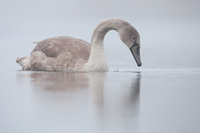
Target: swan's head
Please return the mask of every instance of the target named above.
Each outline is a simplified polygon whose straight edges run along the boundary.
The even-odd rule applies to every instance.
[[[118,31],[120,38],[121,39],[123,43],[125,43],[130,50],[136,62],[139,67],[142,65],[140,57],[140,36],[136,29],[129,24],[130,23],[125,22],[123,25]]]

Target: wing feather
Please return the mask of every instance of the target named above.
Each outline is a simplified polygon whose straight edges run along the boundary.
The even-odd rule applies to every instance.
[[[39,42],[38,43],[35,48],[34,48],[32,52],[37,51],[41,51],[48,57],[52,57],[56,58],[57,57],[61,54],[65,53],[69,54],[69,53],[71,54],[73,58],[80,59],[88,60],[90,52],[90,44],[83,40],[70,37],[64,36],[66,37],[62,36],[64,37],[59,37],[49,38]]]

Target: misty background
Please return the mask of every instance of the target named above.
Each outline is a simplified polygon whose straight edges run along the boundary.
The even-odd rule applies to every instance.
[[[0,132],[5,133],[11,133],[16,132],[25,133],[46,132],[50,133],[54,132],[111,133],[131,133],[136,132],[161,133],[199,133],[200,129],[199,125],[200,121],[199,116],[200,108],[199,104],[200,98],[200,51],[200,13],[200,0],[192,0],[188,1],[184,0],[119,0],[45,0],[0,0],[0,113]],[[38,42],[44,39],[57,36],[69,36],[78,38],[90,42],[91,37],[95,28],[99,23],[108,18],[116,18],[125,20],[132,24],[139,32],[141,39],[141,57],[143,65],[139,71],[129,49],[120,40],[116,31],[110,31],[105,37],[104,43],[105,47],[105,52],[110,70],[127,70],[125,72],[91,73],[47,72],[19,71],[21,68],[15,61],[17,57],[21,57],[28,56],[37,44],[31,42]]]
[[[93,31],[100,22],[108,18],[118,18],[129,22],[137,29],[141,37],[141,56],[143,65],[142,68],[193,68],[200,67],[200,51],[200,41],[199,37],[200,33],[200,1],[196,0],[192,0],[188,1],[184,0],[154,0],[150,1],[144,0],[103,0],[99,1],[93,0],[41,0],[17,0],[0,0],[0,69],[3,70],[20,70],[21,68],[15,61],[16,57],[23,57],[29,55],[36,44],[31,42],[38,42],[49,37],[62,36],[72,36],[90,42]],[[116,31],[110,31],[106,36],[104,41],[105,49],[108,65],[112,68],[124,68],[137,69],[137,66],[129,50],[121,41]]]

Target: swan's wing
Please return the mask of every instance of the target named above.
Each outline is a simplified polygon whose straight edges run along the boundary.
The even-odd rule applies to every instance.
[[[61,54],[65,53],[69,53],[74,57],[72,58],[88,60],[90,52],[90,44],[82,40],[73,38],[71,37],[55,37],[53,38],[49,38],[39,42],[35,48],[34,48],[32,52],[37,51],[41,51],[48,57],[53,57],[55,58]]]

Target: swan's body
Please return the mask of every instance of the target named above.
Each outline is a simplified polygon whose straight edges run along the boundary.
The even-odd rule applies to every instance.
[[[28,70],[51,71],[108,71],[108,67],[106,61],[105,55],[104,53],[103,42],[105,34],[110,30],[115,30],[118,32],[121,39],[130,49],[138,65],[141,66],[140,56],[139,52],[140,44],[140,38],[138,33],[135,28],[134,28],[128,23],[122,20],[116,19],[107,19],[99,24],[94,31],[91,41],[91,45],[83,40],[77,39],[70,37],[59,37],[49,38],[39,42],[30,55],[31,56],[21,58],[17,58],[17,62],[23,67],[23,70]]]

